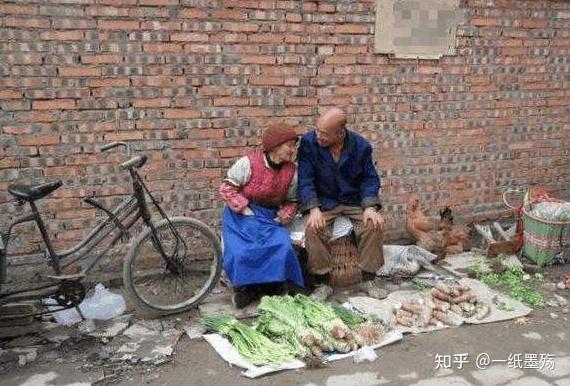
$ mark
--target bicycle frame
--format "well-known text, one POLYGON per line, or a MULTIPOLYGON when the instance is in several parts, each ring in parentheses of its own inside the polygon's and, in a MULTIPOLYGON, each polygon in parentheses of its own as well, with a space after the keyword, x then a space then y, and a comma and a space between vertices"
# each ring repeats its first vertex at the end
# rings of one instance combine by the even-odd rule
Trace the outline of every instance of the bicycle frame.
MULTIPOLYGON (((103 249, 94 254, 92 258, 86 260, 79 275, 72 276, 81 278, 89 273, 89 272, 125 233, 129 229, 142 217, 144 224, 151 228, 154 234, 155 230, 145 198, 144 190, 137 172, 132 167, 129 171, 132 179, 133 193, 111 211, 103 209, 109 217, 102 221, 81 241, 71 248, 60 253, 56 252, 50 239, 44 222, 34 202, 29 202, 33 212, 16 219, 10 224, 6 235, 2 235, 4 248, 1 254, 5 255, 9 240, 9 236, 13 227, 19 224, 34 221, 38 228, 46 248, 45 254, 54 270, 57 277, 62 275, 62 269, 80 260, 93 250, 115 230, 120 230, 110 240, 109 244, 103 249), (65 265, 60 264, 69 260, 65 265)), ((58 283, 33 288, 4 293, 0 293, 0 304, 4 303, 2 299, 24 293, 52 287, 58 283)), ((16 300, 24 300, 19 298, 16 300)), ((12 301, 17 299, 9 299, 12 301)))

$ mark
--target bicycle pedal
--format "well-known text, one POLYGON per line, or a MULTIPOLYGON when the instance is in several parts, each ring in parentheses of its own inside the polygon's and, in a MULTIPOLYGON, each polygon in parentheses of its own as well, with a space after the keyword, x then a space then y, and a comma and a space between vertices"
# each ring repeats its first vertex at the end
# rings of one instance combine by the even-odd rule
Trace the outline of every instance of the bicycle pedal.
POLYGON ((84 278, 86 275, 83 273, 76 273, 78 274, 58 275, 45 275, 45 277, 46 277, 53 280, 74 280, 84 278))

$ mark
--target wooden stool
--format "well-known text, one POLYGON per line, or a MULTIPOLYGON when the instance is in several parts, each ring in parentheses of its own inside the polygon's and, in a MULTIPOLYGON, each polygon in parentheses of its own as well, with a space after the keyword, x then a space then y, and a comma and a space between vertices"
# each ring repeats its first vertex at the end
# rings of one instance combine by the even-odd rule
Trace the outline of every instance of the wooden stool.
POLYGON ((342 287, 355 284, 361 281, 362 275, 361 271, 358 265, 358 251, 355 238, 352 232, 348 235, 329 242, 329 247, 333 261, 333 265, 330 274, 330 280, 329 285, 333 287, 342 287))

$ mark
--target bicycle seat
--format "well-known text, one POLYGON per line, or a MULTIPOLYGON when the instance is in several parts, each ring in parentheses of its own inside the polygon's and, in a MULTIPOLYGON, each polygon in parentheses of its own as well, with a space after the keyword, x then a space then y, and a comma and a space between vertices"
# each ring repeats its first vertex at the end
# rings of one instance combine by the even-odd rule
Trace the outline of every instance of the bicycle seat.
POLYGON ((63 185, 61 180, 56 181, 50 182, 42 184, 34 185, 19 185, 21 184, 10 185, 8 188, 8 192, 18 199, 31 202, 39 199, 46 196, 57 189, 63 185))

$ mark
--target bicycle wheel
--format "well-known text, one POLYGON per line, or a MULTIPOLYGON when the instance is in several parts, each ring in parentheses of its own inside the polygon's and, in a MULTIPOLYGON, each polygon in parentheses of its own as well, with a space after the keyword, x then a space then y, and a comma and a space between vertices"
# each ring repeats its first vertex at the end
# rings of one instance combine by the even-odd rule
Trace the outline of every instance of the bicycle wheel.
POLYGON ((156 235, 165 254, 169 256, 176 256, 176 269, 171 269, 172 265, 164 258, 153 239, 153 233, 149 227, 133 242, 123 266, 123 275, 124 285, 131 296, 142 308, 163 314, 170 314, 185 311, 196 306, 215 286, 221 273, 222 262, 220 244, 216 235, 213 230, 203 223, 195 219, 183 217, 176 217, 169 220, 175 230, 175 234, 166 219, 156 224, 156 235), (181 236, 176 238, 176 232, 181 236))

